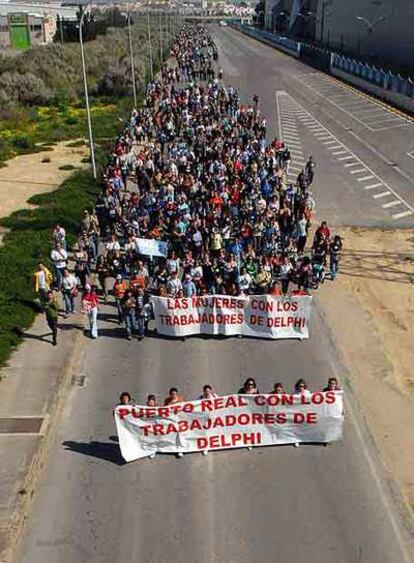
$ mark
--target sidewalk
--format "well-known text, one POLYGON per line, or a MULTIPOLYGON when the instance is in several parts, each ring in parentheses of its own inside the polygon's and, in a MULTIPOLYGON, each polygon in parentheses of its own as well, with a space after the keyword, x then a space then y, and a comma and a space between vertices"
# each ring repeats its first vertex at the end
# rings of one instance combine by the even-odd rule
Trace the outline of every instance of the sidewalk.
POLYGON ((39 472, 53 434, 53 421, 59 413, 61 402, 76 372, 77 359, 80 355, 83 325, 81 315, 74 315, 66 320, 59 316, 58 347, 53 347, 44 315, 39 315, 33 325, 25 334, 24 341, 12 356, 8 365, 0 371, 0 468, 0 563, 12 561, 13 549, 17 542, 30 505, 39 472))

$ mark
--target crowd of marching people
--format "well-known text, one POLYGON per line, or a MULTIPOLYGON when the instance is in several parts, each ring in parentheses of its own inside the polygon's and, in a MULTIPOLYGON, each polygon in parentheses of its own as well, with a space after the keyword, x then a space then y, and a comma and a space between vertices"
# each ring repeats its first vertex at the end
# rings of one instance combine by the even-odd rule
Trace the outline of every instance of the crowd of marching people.
POLYGON ((342 247, 341 237, 332 235, 325 221, 316 230, 310 245, 308 239, 315 211, 315 201, 312 194, 316 164, 311 156, 293 185, 286 180, 291 158, 288 148, 279 140, 266 141, 267 125, 260 109, 260 99, 255 95, 251 106, 241 103, 237 90, 224 84, 216 70, 217 50, 213 40, 202 26, 184 28, 177 37, 171 51, 171 58, 162 68, 161 75, 148 85, 145 103, 141 109, 135 109, 123 132, 116 141, 112 157, 103 177, 103 189, 92 212, 85 211, 78 239, 73 249, 74 272, 68 269, 68 253, 65 230, 58 224, 53 231, 53 249, 50 256, 54 274, 42 263, 35 274, 35 288, 45 308, 47 319, 56 344, 58 308, 52 286, 62 295, 66 317, 75 312, 75 296, 82 290, 82 309, 89 317, 91 338, 98 337, 97 317, 100 298, 105 302, 111 293, 115 300, 119 323, 124 325, 127 339, 135 334, 142 339, 151 316, 150 294, 177 298, 217 294, 233 295, 306 293, 322 284, 329 263, 330 279, 336 278, 342 247), (140 253, 137 244, 138 239, 162 241, 167 249, 163 256, 156 257, 140 253))
MULTIPOLYGON (((168 406, 187 401, 176 387, 171 387, 167 395, 163 401, 159 402, 155 394, 149 394, 146 399, 145 405, 151 408, 155 407, 168 406)), ((248 377, 237 392, 238 395, 258 395, 261 393, 254 378, 248 377)), ((311 392, 305 379, 299 378, 295 384, 292 393, 295 395, 302 395, 309 396, 311 392)), ((220 397, 210 384, 205 384, 202 389, 202 392, 193 400, 214 399, 220 397)), ((129 392, 125 391, 120 394, 118 406, 141 404, 133 398, 129 392)), ((341 390, 337 377, 329 377, 326 386, 321 390, 324 392, 341 390)), ((270 391, 264 393, 271 395, 284 395, 289 393, 281 382, 277 382, 270 391)), ((178 452, 177 457, 183 457, 183 452, 178 452)), ((201 452, 205 455, 208 455, 208 449, 201 452)), ((299 447, 300 443, 296 442, 292 445, 299 447)), ((155 457, 155 452, 152 452, 151 458, 155 457)))

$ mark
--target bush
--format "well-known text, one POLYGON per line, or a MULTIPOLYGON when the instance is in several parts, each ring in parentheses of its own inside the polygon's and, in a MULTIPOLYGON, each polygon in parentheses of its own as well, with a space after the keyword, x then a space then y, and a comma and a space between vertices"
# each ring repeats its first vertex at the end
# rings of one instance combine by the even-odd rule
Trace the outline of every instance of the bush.
POLYGON ((23 150, 27 150, 31 148, 33 144, 29 138, 26 136, 20 135, 12 139, 12 144, 16 147, 23 150))
POLYGON ((37 262, 41 259, 47 263, 51 247, 50 236, 52 226, 59 222, 67 231, 69 242, 73 241, 78 229, 79 219, 83 210, 92 207, 95 202, 99 188, 98 184, 94 183, 87 171, 79 171, 71 176, 54 192, 41 194, 30 198, 29 202, 40 207, 15 212, 10 217, 0 220, 0 225, 9 230, 0 249, 0 365, 5 362, 15 347, 22 339, 22 329, 29 327, 33 322, 37 312, 32 285, 32 277, 37 262))

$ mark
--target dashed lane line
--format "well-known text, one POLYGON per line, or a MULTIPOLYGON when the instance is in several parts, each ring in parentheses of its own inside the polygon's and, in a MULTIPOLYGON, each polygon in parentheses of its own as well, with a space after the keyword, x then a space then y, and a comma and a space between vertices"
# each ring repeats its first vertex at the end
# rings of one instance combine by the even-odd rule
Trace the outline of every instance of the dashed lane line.
POLYGON ((400 205, 400 202, 397 200, 395 200, 388 203, 382 205, 382 208, 386 209, 400 205))
POLYGON ((383 192, 382 192, 378 194, 374 194, 373 197, 375 199, 380 199, 387 196, 391 194, 392 193, 388 190, 383 192))
POLYGON ((373 179, 374 178, 376 177, 373 175, 367 175, 369 176, 360 177, 362 178, 357 178, 358 183, 359 182, 362 182, 373 179))

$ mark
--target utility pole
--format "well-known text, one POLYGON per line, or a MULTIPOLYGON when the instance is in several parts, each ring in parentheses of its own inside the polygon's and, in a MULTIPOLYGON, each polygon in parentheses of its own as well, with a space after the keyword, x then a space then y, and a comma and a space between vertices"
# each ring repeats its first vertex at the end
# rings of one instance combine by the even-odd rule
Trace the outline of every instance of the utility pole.
POLYGON ((91 118, 89 102, 85 58, 83 40, 82 28, 86 11, 86 6, 82 13, 79 24, 79 38, 81 50, 82 70, 83 76, 84 90, 87 118, 89 141, 90 150, 90 154, 92 169, 92 174, 95 181, 97 177, 96 167, 93 137, 91 118))
POLYGON ((152 50, 151 35, 150 18, 149 9, 149 5, 147 5, 147 21, 148 41, 149 47, 150 67, 150 77, 152 81, 154 76, 153 61, 152 50))
POLYGON ((128 13, 128 17, 127 19, 128 27, 129 49, 130 56, 131 76, 132 81, 133 97, 134 108, 137 108, 137 95, 136 88, 135 73, 135 69, 132 38, 131 27, 131 12, 129 9, 128 13))

